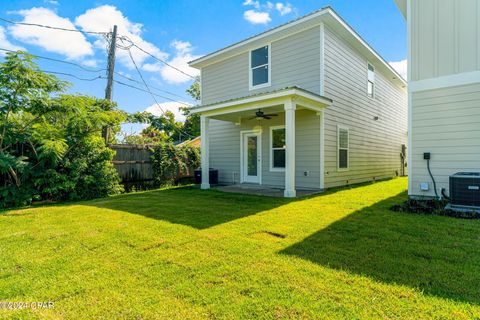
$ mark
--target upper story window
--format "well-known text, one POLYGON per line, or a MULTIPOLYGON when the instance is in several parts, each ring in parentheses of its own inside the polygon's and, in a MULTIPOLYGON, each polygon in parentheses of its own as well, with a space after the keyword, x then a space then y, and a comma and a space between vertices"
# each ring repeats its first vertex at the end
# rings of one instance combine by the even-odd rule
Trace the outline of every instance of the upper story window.
POLYGON ((271 71, 270 60, 270 46, 268 45, 263 47, 250 51, 250 89, 253 89, 270 86, 271 71))
POLYGON ((338 169, 339 171, 348 170, 349 166, 349 129, 346 127, 338 126, 337 132, 338 138, 337 144, 338 150, 338 169))
POLYGON ((369 63, 368 62, 367 79, 367 95, 372 98, 374 98, 375 90, 375 70, 374 66, 369 63))
POLYGON ((274 126, 270 128, 270 171, 285 171, 286 157, 285 127, 283 126, 274 126))

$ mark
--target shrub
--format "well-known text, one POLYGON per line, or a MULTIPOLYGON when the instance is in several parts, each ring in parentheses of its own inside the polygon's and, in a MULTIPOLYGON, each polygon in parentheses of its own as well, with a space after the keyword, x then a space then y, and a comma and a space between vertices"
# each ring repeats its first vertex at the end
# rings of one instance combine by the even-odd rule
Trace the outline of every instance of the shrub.
POLYGON ((191 171, 200 165, 200 153, 199 148, 188 146, 177 147, 170 143, 165 143, 156 146, 153 148, 152 163, 154 182, 156 186, 160 186, 171 185, 177 183, 179 179, 191 173, 191 171))
POLYGON ((112 164, 113 151, 107 148, 101 134, 103 128, 107 126, 115 133, 126 115, 117 109, 113 102, 80 95, 62 95, 61 92, 67 87, 67 83, 60 81, 56 77, 41 72, 28 54, 20 52, 7 55, 5 61, 0 64, 0 207, 6 207, 27 205, 35 201, 52 201, 88 199, 120 192, 122 188, 119 184, 119 178, 112 164))

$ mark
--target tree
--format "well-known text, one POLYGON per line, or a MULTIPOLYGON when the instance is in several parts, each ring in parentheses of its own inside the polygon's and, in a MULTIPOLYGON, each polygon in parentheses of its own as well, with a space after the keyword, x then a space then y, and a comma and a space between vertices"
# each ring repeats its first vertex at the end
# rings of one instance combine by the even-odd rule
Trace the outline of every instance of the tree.
POLYGON ((84 199, 118 193, 121 189, 118 176, 111 162, 114 152, 107 147, 101 136, 102 128, 107 125, 115 132, 119 131, 120 125, 126 118, 126 114, 118 110, 115 104, 109 101, 86 96, 61 94, 69 84, 40 71, 30 55, 23 52, 8 53, 4 61, 0 66, 0 206, 25 205, 35 200, 51 200, 84 199))
MULTIPOLYGON (((200 136, 200 116, 197 114, 192 114, 189 107, 181 107, 181 110, 186 117, 186 120, 183 127, 183 131, 187 133, 192 136, 200 136)), ((200 78, 196 77, 194 82, 192 84, 186 91, 198 104, 200 101, 201 96, 200 87, 200 78)))
MULTIPOLYGON (((176 121, 173 112, 167 111, 159 116, 155 116, 147 112, 139 112, 129 116, 128 122, 135 123, 143 123, 148 124, 148 127, 142 130, 139 134, 129 135, 124 135, 123 142, 129 144, 150 144, 173 143, 187 140, 200 135, 200 116, 196 114, 192 114, 189 107, 179 107, 186 119, 184 123, 176 121)), ((200 102, 200 79, 197 77, 190 87, 186 91, 196 102, 200 102)))

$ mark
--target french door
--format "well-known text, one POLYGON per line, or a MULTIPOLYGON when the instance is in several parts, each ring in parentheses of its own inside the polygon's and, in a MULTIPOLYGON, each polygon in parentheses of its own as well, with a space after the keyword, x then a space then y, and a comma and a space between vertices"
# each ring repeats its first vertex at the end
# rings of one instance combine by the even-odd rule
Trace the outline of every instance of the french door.
POLYGON ((261 184, 261 132, 248 132, 243 134, 242 141, 242 164, 243 182, 252 183, 256 183, 261 184))

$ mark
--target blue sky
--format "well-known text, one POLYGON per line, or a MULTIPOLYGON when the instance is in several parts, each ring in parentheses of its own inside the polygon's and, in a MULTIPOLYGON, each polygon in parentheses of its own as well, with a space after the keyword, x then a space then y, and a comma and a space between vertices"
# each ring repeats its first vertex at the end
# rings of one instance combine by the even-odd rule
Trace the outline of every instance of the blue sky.
MULTIPOLYGON (((405 21, 392 0, 353 1, 349 0, 320 0, 262 1, 258 0, 220 1, 167 0, 157 1, 143 1, 121 0, 114 1, 20 0, 0 0, 0 17, 11 20, 96 31, 107 32, 113 24, 119 24, 119 32, 143 48, 187 73, 195 75, 195 70, 190 69, 185 62, 323 7, 330 5, 376 50, 389 62, 403 61, 406 56, 406 30, 405 21)), ((15 49, 22 48, 32 53, 81 64, 92 69, 102 69, 106 67, 105 41, 102 37, 9 24, 0 21, 0 48, 15 49)), ((185 93, 192 80, 183 74, 158 62, 132 47, 132 55, 149 85, 174 94, 170 94, 154 89, 157 94, 188 103, 192 102, 185 93)), ((155 104, 152 97, 145 93, 116 84, 113 96, 121 108, 129 112, 142 111, 155 104)), ((106 80, 82 81, 66 76, 58 76, 73 83, 70 91, 103 97, 106 80)), ((86 72, 74 66, 39 60, 41 69, 71 73, 83 78, 93 78, 105 72, 86 72)), ((121 74, 140 80, 126 50, 118 50, 116 69, 121 74)), ((172 110, 178 109, 177 103, 166 103, 162 108, 172 110)), ((137 86, 142 86, 117 76, 118 80, 137 86)), ((394 65, 398 68, 406 68, 403 62, 394 65)), ((158 102, 163 103, 169 100, 158 97, 158 102)))

